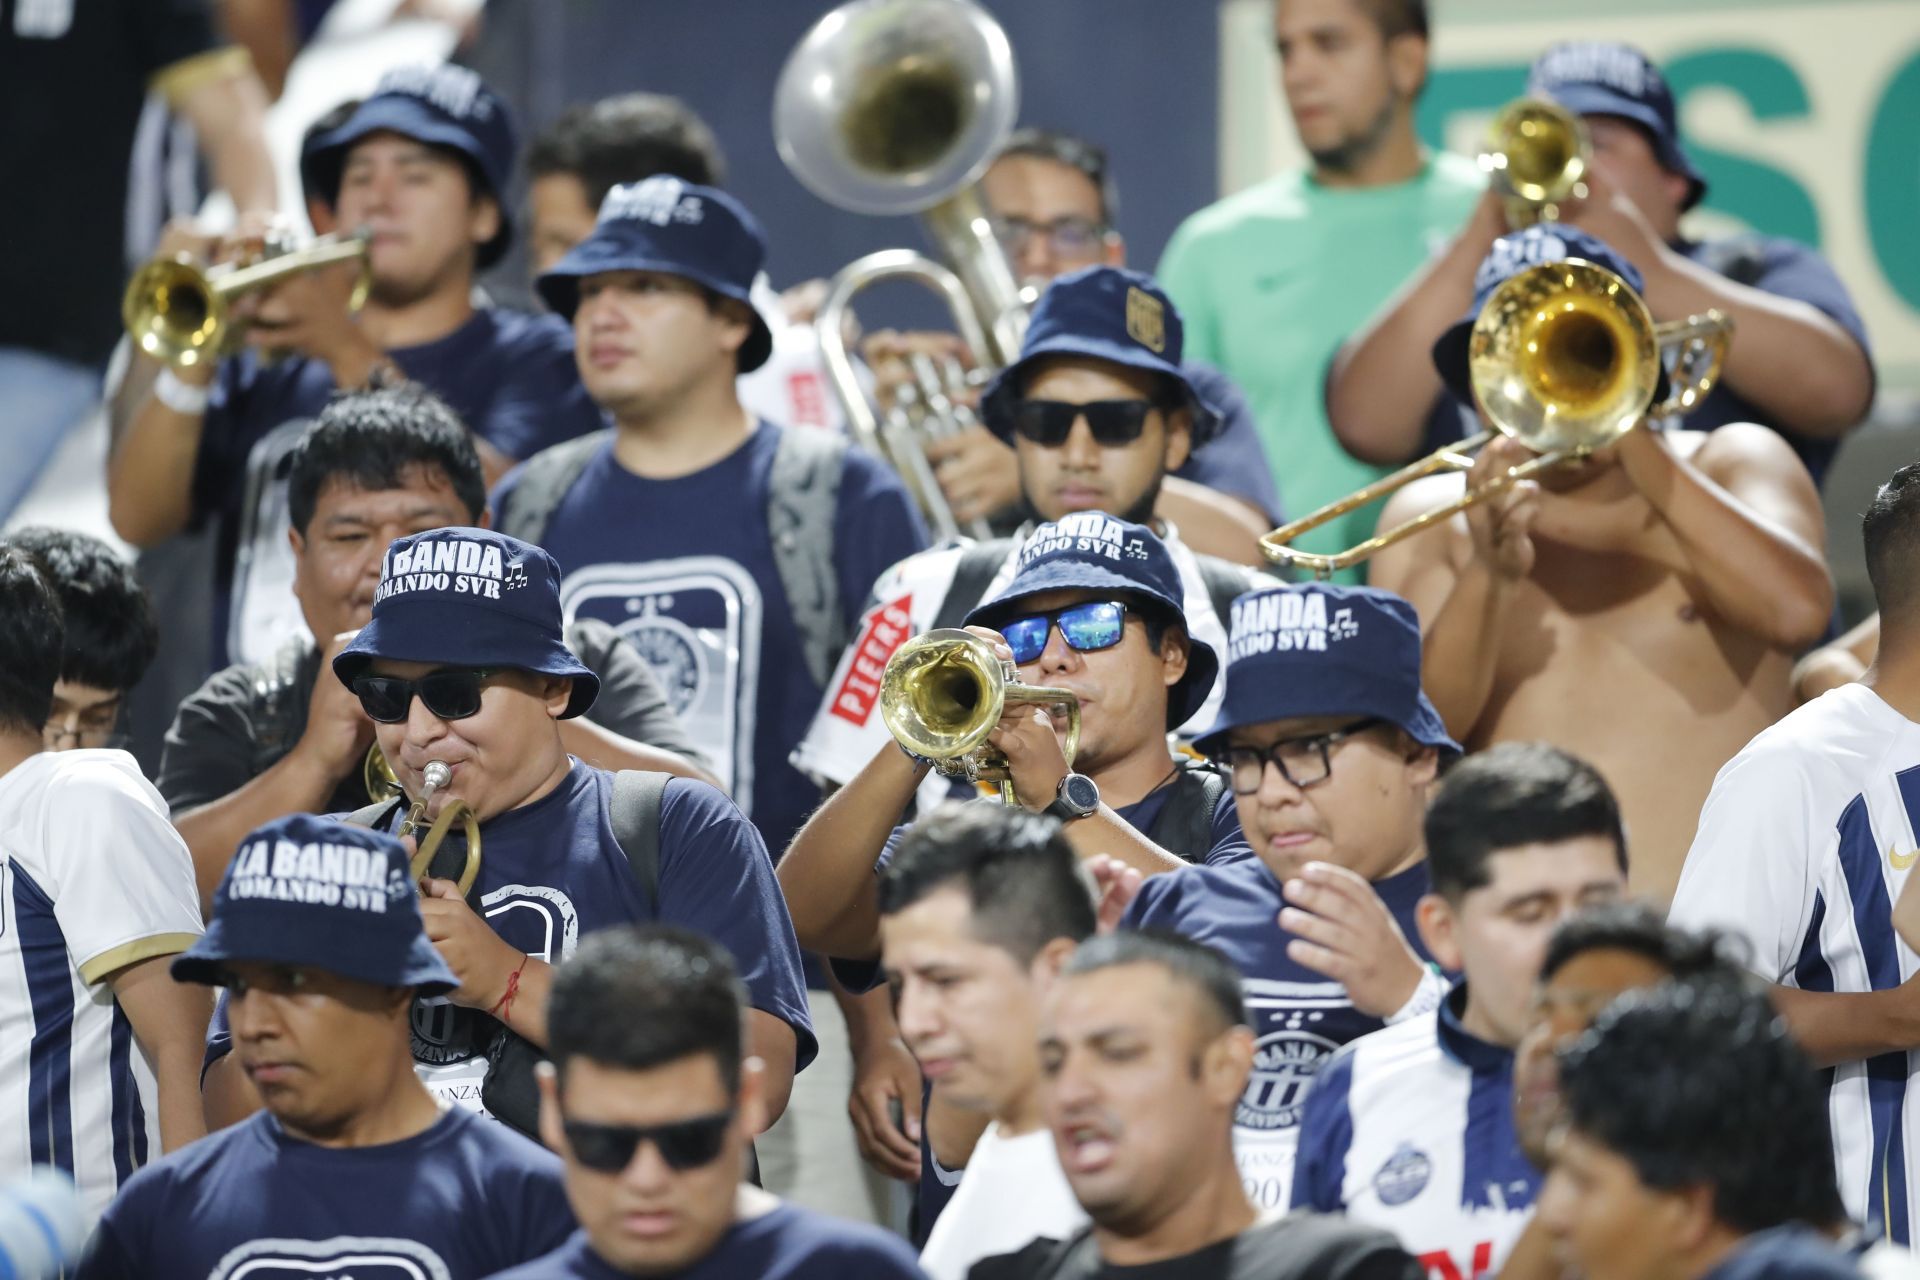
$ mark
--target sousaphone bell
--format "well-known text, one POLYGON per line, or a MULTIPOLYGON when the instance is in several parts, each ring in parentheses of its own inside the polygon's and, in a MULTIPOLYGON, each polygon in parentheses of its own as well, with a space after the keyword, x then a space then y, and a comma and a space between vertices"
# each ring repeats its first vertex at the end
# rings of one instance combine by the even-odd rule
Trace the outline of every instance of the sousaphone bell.
MULTIPOLYGON (((451 797, 423 834, 419 834, 433 796, 450 782, 451 769, 445 762, 430 761, 423 770, 422 795, 413 800, 396 834, 402 839, 413 835, 419 843, 410 864, 410 877, 416 885, 427 877, 445 837, 457 821, 463 828, 465 840, 464 863, 454 880, 463 898, 476 880, 481 866, 482 840, 478 818, 464 801, 451 797)), ((377 742, 369 750, 363 766, 363 778, 369 798, 376 804, 405 798, 405 791, 377 742)))

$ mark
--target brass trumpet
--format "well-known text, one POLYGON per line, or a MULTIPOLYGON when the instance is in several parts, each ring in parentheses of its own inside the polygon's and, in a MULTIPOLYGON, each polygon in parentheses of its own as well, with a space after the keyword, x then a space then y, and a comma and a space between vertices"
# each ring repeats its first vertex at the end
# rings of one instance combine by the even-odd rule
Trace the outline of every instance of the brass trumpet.
MULTIPOLYGON (((456 821, 462 824, 465 838, 465 862, 455 884, 464 898, 479 874, 482 854, 482 839, 477 817, 464 801, 451 798, 422 837, 418 833, 434 794, 449 783, 451 770, 443 761, 430 761, 423 771, 423 789, 419 798, 413 800, 396 834, 400 837, 418 836, 418 846, 410 864, 410 875, 415 885, 426 877, 443 840, 456 821)), ((370 799, 376 803, 405 798, 404 789, 377 742, 369 750, 363 766, 363 779, 370 799)))
POLYGON ((283 242, 270 242, 266 259, 244 267, 225 264, 205 267, 184 256, 152 258, 133 274, 122 297, 122 318, 128 334, 143 353, 178 367, 190 367, 232 353, 240 331, 231 316, 231 304, 237 297, 269 286, 289 276, 357 258, 362 267, 350 304, 354 311, 363 305, 371 284, 368 260, 371 233, 364 230, 320 237, 301 247, 289 247, 283 242))
POLYGON ((1732 319, 1718 310, 1657 326, 1640 295, 1618 274, 1578 258, 1534 266, 1512 277, 1493 294, 1475 320, 1467 350, 1474 397, 1494 428, 1444 448, 1352 494, 1264 535, 1259 544, 1270 561, 1309 568, 1318 577, 1327 577, 1552 467, 1579 460, 1619 438, 1645 418, 1682 414, 1696 407, 1714 387, 1732 334, 1732 319), (1308 553, 1287 546, 1296 537, 1429 475, 1471 469, 1476 453, 1499 434, 1515 439, 1539 455, 1446 504, 1336 554, 1308 553), (1662 350, 1675 350, 1667 400, 1652 404, 1662 371, 1662 350))
POLYGON ((1080 731, 1080 709, 1076 695, 1068 691, 1018 683, 1016 666, 999 659, 988 642, 960 628, 934 629, 901 645, 883 671, 879 703, 882 719, 894 738, 911 753, 934 760, 937 772, 974 781, 997 781, 1004 802, 1017 803, 1006 758, 985 743, 1009 705, 1028 704, 1064 709, 1069 719, 1063 752, 1070 765, 1075 757, 1080 731))
POLYGON ((1494 117, 1477 162, 1503 198, 1509 227, 1516 230, 1536 222, 1557 220, 1561 202, 1586 196, 1584 178, 1593 154, 1590 135, 1581 117, 1547 99, 1521 98, 1508 104, 1494 117))

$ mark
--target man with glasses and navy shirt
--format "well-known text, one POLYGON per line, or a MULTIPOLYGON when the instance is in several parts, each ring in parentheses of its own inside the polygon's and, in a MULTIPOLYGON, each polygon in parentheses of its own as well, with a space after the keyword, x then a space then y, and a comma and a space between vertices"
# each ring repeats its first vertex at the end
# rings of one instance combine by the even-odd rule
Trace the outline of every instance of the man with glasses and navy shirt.
POLYGON ((1429 887, 1421 817, 1441 762, 1459 753, 1421 689, 1418 621, 1407 602, 1380 590, 1315 583, 1249 594, 1236 601, 1222 716, 1195 745, 1225 764, 1236 795, 1241 825, 1255 856, 1146 879, 1121 921, 1121 928, 1163 928, 1215 947, 1238 967, 1256 1038, 1253 1072, 1235 1118, 1235 1151, 1251 1197, 1263 1209, 1287 1205, 1306 1094, 1333 1051, 1364 1034, 1436 1009, 1445 985, 1419 952, 1415 908, 1429 887))
POLYGON ((580 1228, 559 1250, 499 1276, 498 1280, 601 1280, 622 1276, 826 1280, 854 1276, 876 1280, 918 1280, 922 1275, 905 1243, 870 1226, 841 1221, 784 1202, 744 1181, 751 1138, 768 1122, 765 1069, 742 1030, 748 997, 728 953, 707 938, 668 926, 607 929, 586 942, 554 979, 548 1013, 550 1063, 539 1067, 542 1137, 565 1161, 567 1195, 580 1228))
MULTIPOLYGON (((437 863, 423 884, 425 929, 459 981, 444 997, 415 1005, 414 1050, 422 1076, 441 1097, 476 1107, 486 1098, 520 1100, 526 1111, 500 1117, 531 1128, 532 1078, 513 1071, 532 1062, 501 1029, 538 1049, 546 1043, 546 1001, 555 968, 596 929, 641 920, 671 921, 713 937, 733 953, 753 997, 748 1019, 753 1052, 766 1063, 768 1119, 783 1109, 794 1072, 812 1057, 814 1044, 792 929, 760 835, 725 797, 706 783, 671 777, 654 794, 651 811, 622 833, 632 783, 662 776, 595 769, 567 755, 557 724, 590 708, 600 681, 562 643, 558 567, 542 549, 478 528, 443 528, 397 539, 387 551, 370 621, 333 661, 334 675, 355 691, 408 797, 421 797, 428 762, 450 765, 450 778, 426 806, 430 822, 454 799, 469 805, 479 822, 485 858, 465 895, 437 863)), ((367 818, 384 829, 398 822, 402 804, 367 818)))

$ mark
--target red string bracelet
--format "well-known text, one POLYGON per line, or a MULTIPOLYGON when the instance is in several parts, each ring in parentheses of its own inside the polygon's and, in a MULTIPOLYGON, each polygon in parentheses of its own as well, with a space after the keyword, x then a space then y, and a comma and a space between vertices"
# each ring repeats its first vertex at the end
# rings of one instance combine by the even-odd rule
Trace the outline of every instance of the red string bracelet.
POLYGON ((503 1023, 509 1021, 512 1003, 517 994, 520 978, 529 957, 523 954, 520 964, 510 976, 503 995, 488 1012, 490 1016, 497 1016, 503 1023))

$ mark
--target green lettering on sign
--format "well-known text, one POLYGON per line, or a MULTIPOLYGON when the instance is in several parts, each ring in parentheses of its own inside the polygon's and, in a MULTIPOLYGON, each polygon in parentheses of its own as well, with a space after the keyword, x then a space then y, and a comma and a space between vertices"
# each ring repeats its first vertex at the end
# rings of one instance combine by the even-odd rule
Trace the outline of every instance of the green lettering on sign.
MULTIPOLYGON (((1709 184, 1708 205, 1740 218, 1760 232, 1791 238, 1816 247, 1822 243, 1817 207, 1799 182, 1774 166, 1686 139, 1686 150, 1709 184)), ((1797 71, 1775 55, 1751 49, 1717 49, 1671 58, 1663 69, 1679 103, 1700 89, 1720 89, 1737 94, 1757 121, 1808 117, 1811 111, 1809 96, 1797 71)))
POLYGON ((1895 72, 1881 98, 1868 132, 1864 160, 1864 208, 1869 238, 1885 280, 1905 304, 1920 311, 1920 153, 1915 146, 1915 121, 1920 119, 1920 52, 1895 72))

